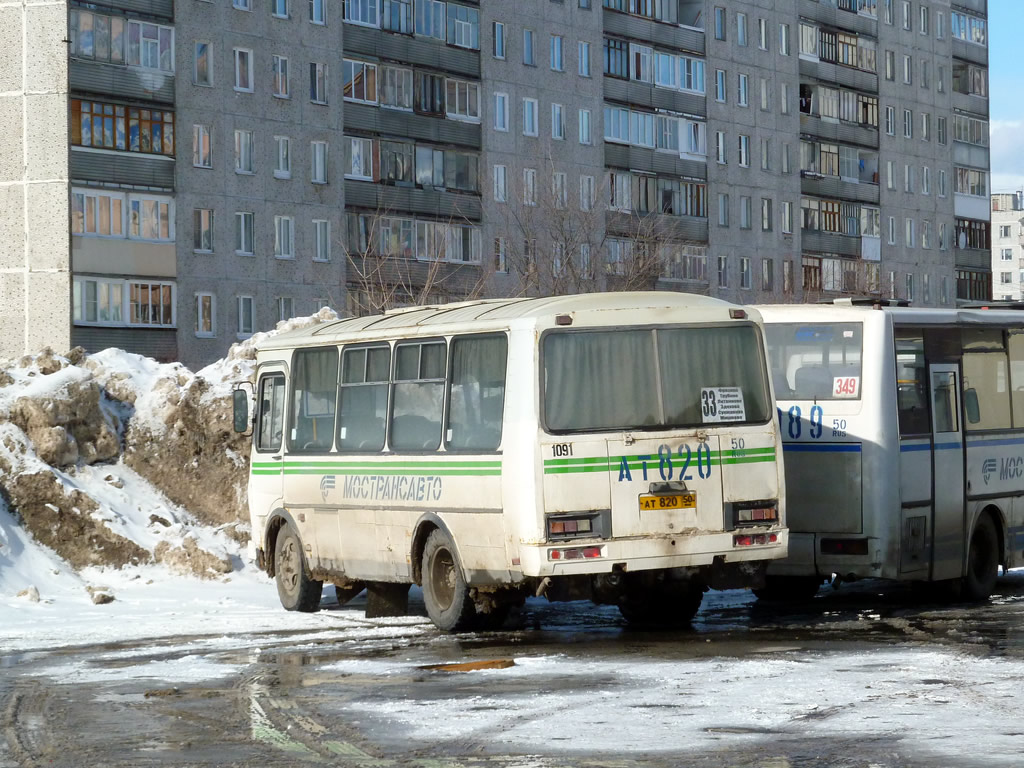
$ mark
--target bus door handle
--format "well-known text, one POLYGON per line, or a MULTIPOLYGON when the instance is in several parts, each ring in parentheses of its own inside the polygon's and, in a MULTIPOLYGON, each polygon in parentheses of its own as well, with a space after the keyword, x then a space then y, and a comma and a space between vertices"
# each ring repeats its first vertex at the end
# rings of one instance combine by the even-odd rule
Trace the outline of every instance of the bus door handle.
POLYGON ((271 459, 277 461, 281 460, 282 459, 282 455, 274 455, 276 456, 271 456, 271 459))

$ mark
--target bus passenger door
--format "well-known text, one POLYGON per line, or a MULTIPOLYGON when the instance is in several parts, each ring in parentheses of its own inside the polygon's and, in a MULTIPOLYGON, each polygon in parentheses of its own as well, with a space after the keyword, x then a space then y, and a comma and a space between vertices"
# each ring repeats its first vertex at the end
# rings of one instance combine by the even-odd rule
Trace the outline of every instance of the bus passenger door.
POLYGON ((251 460, 251 468, 248 485, 248 496, 253 536, 258 538, 256 543, 259 548, 265 544, 263 527, 269 514, 282 506, 283 447, 286 388, 286 379, 284 369, 275 367, 260 369, 256 392, 256 419, 251 460))
POLYGON ((933 523, 932 580, 960 578, 964 553, 964 514, 965 510, 963 426, 961 420, 959 370, 956 364, 936 364, 929 367, 930 394, 932 410, 933 470, 932 477, 933 523))

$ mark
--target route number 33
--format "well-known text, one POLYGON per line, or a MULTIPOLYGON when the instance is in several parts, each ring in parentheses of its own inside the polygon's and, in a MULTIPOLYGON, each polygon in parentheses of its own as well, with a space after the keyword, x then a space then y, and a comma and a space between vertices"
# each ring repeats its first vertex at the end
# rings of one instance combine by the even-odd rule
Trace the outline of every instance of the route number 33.
POLYGON ((710 390, 705 390, 701 392, 702 410, 702 414, 705 420, 709 417, 713 417, 717 416, 717 406, 715 392, 710 390))

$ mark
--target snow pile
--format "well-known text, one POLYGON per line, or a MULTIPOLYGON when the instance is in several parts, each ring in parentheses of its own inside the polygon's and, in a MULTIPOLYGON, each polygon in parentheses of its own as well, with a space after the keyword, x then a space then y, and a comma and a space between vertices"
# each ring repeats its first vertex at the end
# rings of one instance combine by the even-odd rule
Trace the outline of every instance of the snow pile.
MULTIPOLYGON (((256 345, 270 334, 260 334, 232 347, 227 357, 195 373, 180 364, 165 364, 112 348, 87 357, 79 347, 61 357, 50 349, 0 364, 0 596, 35 601, 68 591, 83 592, 83 569, 163 565, 172 572, 216 579, 241 567, 243 550, 248 538, 248 513, 245 503, 249 438, 233 433, 231 392, 236 383, 253 380, 256 345)), ((336 313, 326 308, 313 316, 280 323, 274 334, 336 319, 336 313)), ((92 589, 89 600, 104 603, 103 589, 92 589)))

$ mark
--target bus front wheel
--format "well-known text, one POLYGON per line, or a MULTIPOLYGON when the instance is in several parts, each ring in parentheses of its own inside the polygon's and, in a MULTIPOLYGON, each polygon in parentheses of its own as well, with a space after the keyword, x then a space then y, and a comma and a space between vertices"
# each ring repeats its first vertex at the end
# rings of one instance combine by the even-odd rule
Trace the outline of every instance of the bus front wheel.
POLYGON ((998 574, 999 560, 999 541, 997 532, 991 517, 987 513, 983 513, 976 525, 970 540, 966 575, 962 578, 962 596, 966 601, 985 601, 994 589, 998 574))
POLYGON ((422 556, 422 583, 424 603, 430 620, 442 631, 458 631, 468 628, 475 616, 475 611, 461 566, 455 553, 454 545, 448 535, 440 529, 435 529, 428 536, 422 556))
POLYGON ((696 582, 660 583, 644 583, 648 580, 640 580, 629 585, 618 603, 619 611, 630 627, 656 629, 676 629, 686 627, 698 612, 703 598, 704 585, 696 582))
POLYGON ((312 579, 308 573, 300 539, 290 524, 284 524, 278 533, 275 546, 275 576, 279 597, 282 605, 287 611, 316 612, 319 608, 323 585, 322 581, 312 579))

